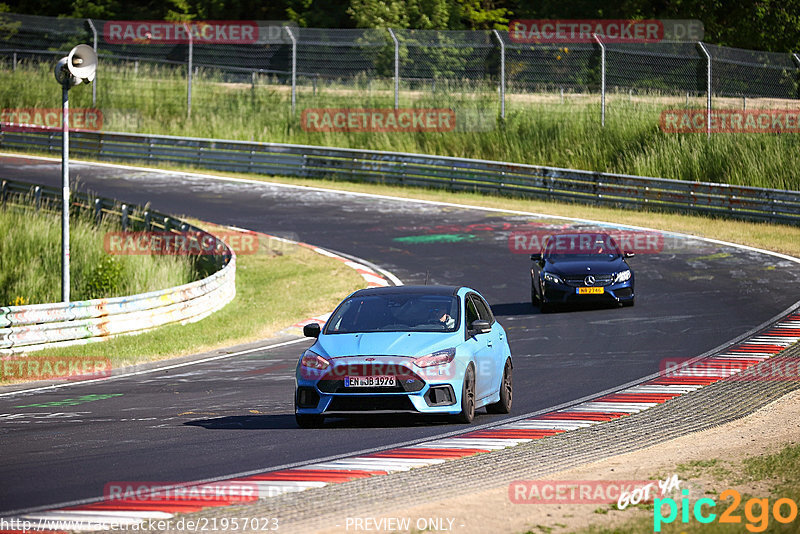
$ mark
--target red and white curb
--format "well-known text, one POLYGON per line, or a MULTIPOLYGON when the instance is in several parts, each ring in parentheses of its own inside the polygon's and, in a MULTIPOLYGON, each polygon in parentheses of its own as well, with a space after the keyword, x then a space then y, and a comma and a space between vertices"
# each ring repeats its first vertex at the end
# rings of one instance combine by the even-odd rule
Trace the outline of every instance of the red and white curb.
MULTIPOLYGON (((432 440, 408 446, 287 469, 213 482, 213 485, 241 485, 258 488, 250 500, 263 499, 290 492, 296 492, 357 479, 383 475, 441 463, 446 461, 505 448, 612 420, 639 412, 741 372, 779 353, 800 339, 800 313, 794 312, 773 325, 717 354, 692 363, 689 373, 666 373, 637 385, 566 408, 490 428, 472 431, 453 437, 432 440)), ((189 496, 155 500, 145 495, 138 499, 110 500, 21 515, 13 519, 30 521, 42 526, 46 522, 67 521, 70 525, 51 523, 51 529, 72 530, 99 530, 122 524, 133 525, 149 520, 171 519, 175 514, 195 512, 205 508, 243 503, 243 499, 216 498, 212 501, 190 495, 202 495, 201 484, 188 483, 185 487, 189 496)))

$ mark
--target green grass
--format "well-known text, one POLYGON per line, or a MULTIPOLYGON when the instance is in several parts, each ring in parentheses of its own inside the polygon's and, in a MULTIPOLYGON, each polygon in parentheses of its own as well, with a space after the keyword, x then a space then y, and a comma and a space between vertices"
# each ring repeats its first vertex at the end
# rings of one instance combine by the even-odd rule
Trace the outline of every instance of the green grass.
POLYGON ((52 349, 31 353, 31 357, 73 356, 110 358, 114 368, 127 365, 205 351, 268 337, 300 320, 332 310, 344 296, 366 285, 360 275, 339 261, 328 258, 301 247, 293 247, 289 251, 282 245, 280 254, 271 249, 255 254, 237 256, 236 297, 227 306, 201 321, 184 325, 169 325, 139 335, 117 337, 100 343, 52 349))
MULTIPOLYGON (((600 126, 597 98, 569 98, 563 103, 542 95, 508 95, 507 119, 488 132, 399 133, 327 133, 302 131, 299 119, 302 109, 326 107, 393 107, 393 93, 383 82, 376 82, 371 90, 351 86, 321 87, 314 95, 307 85, 298 92, 297 117, 291 116, 288 88, 261 77, 255 85, 225 81, 218 74, 200 72, 193 85, 191 118, 186 115, 186 79, 180 70, 141 65, 138 71, 104 64, 98 74, 98 107, 104 111, 104 130, 377 149, 476 158, 671 178, 800 190, 800 178, 794 170, 800 162, 800 134, 715 134, 708 140, 704 134, 667 134, 658 129, 661 109, 685 107, 682 99, 609 97, 606 128, 600 126)), ((59 107, 60 91, 52 79, 52 65, 34 64, 0 73, 0 108, 59 107)), ((478 110, 494 115, 499 110, 495 93, 472 93, 452 86, 449 92, 401 92, 401 107, 445 107, 460 110, 478 110)), ((80 85, 70 92, 71 108, 91 107, 91 89, 80 85)))
MULTIPOLYGON (((193 281, 196 277, 192 261, 188 257, 111 255, 105 252, 103 245, 104 233, 111 231, 119 231, 119 227, 110 222, 95 226, 87 216, 72 216, 70 223, 70 296, 72 301, 129 295, 168 288, 193 281)), ((60 214, 43 210, 36 212, 28 207, 6 204, 0 207, 0 306, 57 302, 61 300, 61 221, 60 214)))

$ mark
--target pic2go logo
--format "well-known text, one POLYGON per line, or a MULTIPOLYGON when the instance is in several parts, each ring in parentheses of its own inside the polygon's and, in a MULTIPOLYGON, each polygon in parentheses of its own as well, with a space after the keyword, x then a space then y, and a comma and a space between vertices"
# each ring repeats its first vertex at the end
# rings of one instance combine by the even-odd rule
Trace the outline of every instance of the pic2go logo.
MULTIPOLYGON (((670 524, 674 522, 680 513, 682 523, 686 524, 690 523, 690 511, 696 521, 703 524, 709 524, 717 519, 717 515, 710 510, 718 505, 712 498, 699 498, 692 507, 688 498, 689 490, 685 489, 681 491, 684 497, 680 500, 680 504, 671 498, 655 498, 654 503, 654 515, 653 524, 654 532, 661 532, 663 524, 670 524), (668 511, 666 518, 664 514, 665 507, 668 511)), ((744 504, 745 526, 749 532, 763 532, 769 527, 770 513, 777 522, 784 524, 792 523, 797 517, 798 513, 797 503, 788 498, 781 498, 776 500, 770 509, 768 498, 751 498, 744 504)), ((719 516, 718 523, 742 524, 742 517, 736 512, 742 500, 740 493, 732 488, 722 492, 719 496, 720 500, 732 499, 727 508, 719 516)))

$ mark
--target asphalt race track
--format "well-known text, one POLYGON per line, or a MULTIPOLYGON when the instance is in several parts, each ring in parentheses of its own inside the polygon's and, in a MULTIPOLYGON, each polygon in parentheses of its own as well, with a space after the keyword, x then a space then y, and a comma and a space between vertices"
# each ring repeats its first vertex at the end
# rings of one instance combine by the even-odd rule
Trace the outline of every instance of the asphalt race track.
MULTIPOLYGON (((530 304, 529 256, 511 251, 508 238, 517 230, 542 220, 535 217, 291 187, 71 163, 72 180, 79 188, 131 203, 151 203, 153 209, 297 239, 364 259, 395 274, 405 283, 467 284, 483 292, 509 335, 515 367, 514 416, 539 410, 617 386, 658 371, 663 359, 693 357, 725 343, 769 319, 796 302, 800 293, 800 264, 750 250, 670 236, 659 253, 638 254, 629 261, 636 274, 637 303, 633 308, 590 308, 543 315, 530 304)), ((186 367, 76 385, 55 390, 0 397, 0 477, 0 514, 101 496, 105 484, 114 481, 189 481, 259 470, 466 429, 446 422, 384 416, 352 421, 332 421, 322 430, 299 430, 293 416, 293 370, 299 354, 311 342, 301 342, 186 367)), ((1 156, 0 177, 60 186, 60 162, 1 156)), ((504 417, 480 413, 475 424, 499 421, 504 417)))

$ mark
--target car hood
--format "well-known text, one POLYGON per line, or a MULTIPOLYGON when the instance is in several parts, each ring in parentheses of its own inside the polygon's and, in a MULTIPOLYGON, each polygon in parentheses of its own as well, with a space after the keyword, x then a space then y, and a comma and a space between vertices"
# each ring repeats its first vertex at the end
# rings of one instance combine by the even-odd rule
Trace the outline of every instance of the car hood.
POLYGON ((614 259, 572 261, 570 260, 548 260, 545 271, 560 275, 568 276, 573 275, 602 274, 613 274, 630 268, 621 256, 614 259))
POLYGON ((429 332, 381 332, 377 333, 331 334, 321 334, 316 343, 311 349, 323 356, 333 358, 351 356, 363 356, 386 355, 417 357, 456 346, 463 335, 458 332, 449 333, 429 332))

